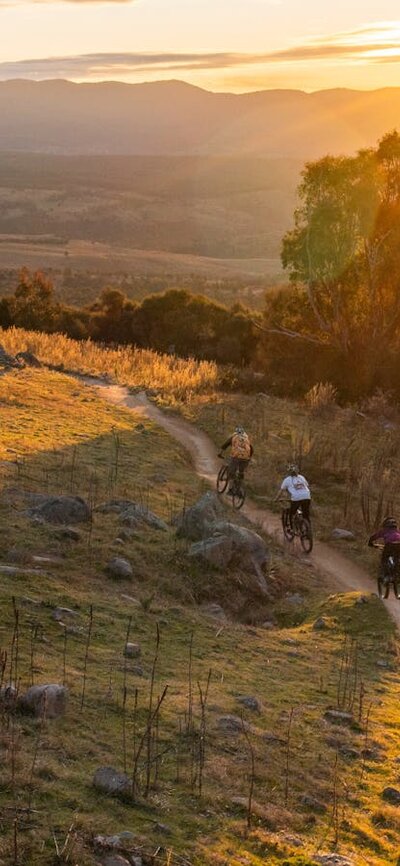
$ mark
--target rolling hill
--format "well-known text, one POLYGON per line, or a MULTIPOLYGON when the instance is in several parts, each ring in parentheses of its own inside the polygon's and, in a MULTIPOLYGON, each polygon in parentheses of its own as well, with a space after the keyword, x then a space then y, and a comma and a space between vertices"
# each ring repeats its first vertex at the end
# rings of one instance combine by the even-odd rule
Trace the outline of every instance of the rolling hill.
POLYGON ((277 157, 315 158, 326 152, 348 152, 373 144, 382 133, 400 123, 400 88, 389 88, 373 91, 356 91, 341 89, 309 93, 293 90, 271 90, 244 94, 212 93, 177 80, 136 85, 110 82, 77 84, 62 80, 39 81, 13 80, 0 83, 0 112, 2 119, 0 149, 72 154, 198 155, 251 155, 277 157))

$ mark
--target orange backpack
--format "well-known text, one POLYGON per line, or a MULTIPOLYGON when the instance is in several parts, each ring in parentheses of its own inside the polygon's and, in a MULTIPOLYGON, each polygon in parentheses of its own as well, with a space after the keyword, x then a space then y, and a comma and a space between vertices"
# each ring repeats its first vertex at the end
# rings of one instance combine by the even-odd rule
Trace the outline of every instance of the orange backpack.
POLYGON ((250 441, 247 433, 235 433, 232 438, 232 457, 249 460, 251 455, 251 450, 250 441))

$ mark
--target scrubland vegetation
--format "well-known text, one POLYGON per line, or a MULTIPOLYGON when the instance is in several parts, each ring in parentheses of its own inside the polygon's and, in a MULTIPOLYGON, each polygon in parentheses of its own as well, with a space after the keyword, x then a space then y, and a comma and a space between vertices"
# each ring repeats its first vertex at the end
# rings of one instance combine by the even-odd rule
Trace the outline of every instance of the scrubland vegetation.
POLYGON ((0 546, 2 562, 14 562, 18 574, 2 573, 0 644, 3 651, 3 685, 15 679, 21 692, 32 683, 64 682, 70 691, 67 712, 63 718, 38 720, 5 712, 1 714, 0 863, 48 866, 61 862, 89 866, 100 859, 93 837, 131 831, 134 854, 157 866, 262 865, 313 866, 317 856, 335 849, 351 858, 351 863, 379 866, 396 861, 400 831, 396 808, 381 800, 382 788, 397 781, 397 686, 395 629, 375 596, 331 595, 323 577, 271 544, 271 601, 252 598, 243 573, 220 573, 188 562, 185 541, 177 539, 174 531, 141 530, 126 540, 122 551, 133 564, 133 579, 115 582, 104 572, 107 561, 122 549, 116 544, 117 516, 94 510, 92 522, 80 529, 78 541, 61 538, 56 527, 34 522, 26 512, 25 497, 30 490, 81 494, 94 505, 108 498, 131 497, 148 505, 169 522, 173 512, 197 498, 202 489, 181 447, 146 419, 108 404, 77 380, 44 369, 12 371, 0 378, 3 489, 0 546), (111 765, 133 777, 136 753, 147 728, 151 688, 155 707, 165 687, 169 686, 151 733, 153 760, 148 791, 146 758, 137 763, 135 799, 110 797, 93 789, 92 776, 98 766, 111 765), (123 658, 127 636, 142 646, 139 660, 123 658), (202 604, 223 603, 228 619, 213 619, 202 604), (329 707, 352 714, 343 725, 325 715, 329 707), (255 696, 259 708, 253 711, 239 703, 242 696, 255 696), (60 606, 71 610, 60 623, 52 614, 60 606), (48 557, 32 575, 32 555, 48 557), (157 627, 161 639, 155 663, 157 627), (313 627, 322 617, 324 628, 313 627))

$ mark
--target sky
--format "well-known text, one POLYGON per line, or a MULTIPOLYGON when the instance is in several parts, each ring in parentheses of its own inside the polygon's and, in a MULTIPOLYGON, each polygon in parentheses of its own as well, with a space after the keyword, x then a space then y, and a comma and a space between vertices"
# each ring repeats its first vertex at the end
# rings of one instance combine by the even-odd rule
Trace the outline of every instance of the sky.
POLYGON ((238 92, 276 88, 294 88, 309 91, 338 87, 369 89, 400 85, 400 0, 283 0, 102 0, 0 0, 0 80, 15 78, 49 79, 66 78, 75 81, 116 80, 135 83, 165 79, 179 79, 210 90, 238 92))

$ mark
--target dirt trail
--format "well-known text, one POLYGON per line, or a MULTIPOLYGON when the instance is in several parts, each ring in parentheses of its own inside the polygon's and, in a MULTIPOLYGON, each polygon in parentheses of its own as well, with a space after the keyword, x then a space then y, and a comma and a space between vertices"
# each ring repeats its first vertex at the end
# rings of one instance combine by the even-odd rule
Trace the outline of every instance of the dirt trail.
MULTIPOLYGON (((183 419, 163 412, 149 400, 144 392, 132 394, 124 386, 110 385, 88 377, 84 377, 85 383, 96 387, 103 396, 112 403, 126 407, 142 414, 154 421, 184 446, 191 455, 197 474, 213 484, 220 465, 214 443, 206 434, 183 419)), ((340 552, 321 542, 315 542, 313 551, 309 558, 315 565, 331 577, 336 588, 345 591, 361 591, 370 592, 374 590, 374 582, 364 570, 349 560, 340 552)), ((282 534, 280 518, 269 510, 258 508, 252 501, 247 501, 242 511, 249 521, 268 535, 276 537, 279 542, 282 534)), ((385 603, 397 626, 400 627, 400 603, 393 596, 385 603)))

